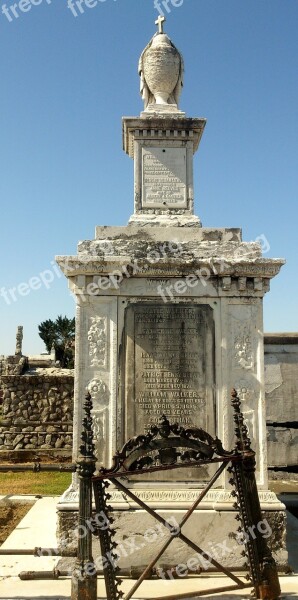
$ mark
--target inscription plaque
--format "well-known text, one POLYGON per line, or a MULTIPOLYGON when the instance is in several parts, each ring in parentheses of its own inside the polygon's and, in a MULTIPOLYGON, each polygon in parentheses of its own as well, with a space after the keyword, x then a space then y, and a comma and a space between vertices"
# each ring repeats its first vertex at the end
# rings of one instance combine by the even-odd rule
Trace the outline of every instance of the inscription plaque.
MULTIPOLYGON (((178 422, 184 427, 201 427, 215 436, 214 382, 214 326, 212 309, 208 306, 149 304, 139 303, 126 308, 125 331, 125 392, 126 418, 125 437, 127 439, 148 430, 152 424, 156 424, 164 413, 171 422, 178 422)), ((182 481, 187 479, 185 471, 181 477, 182 481)), ((162 475, 163 480, 167 479, 167 475, 162 475)))
POLYGON ((186 170, 186 148, 143 148, 142 161, 142 176, 143 180, 142 191, 142 204, 144 208, 165 208, 187 208, 187 193, 186 170))

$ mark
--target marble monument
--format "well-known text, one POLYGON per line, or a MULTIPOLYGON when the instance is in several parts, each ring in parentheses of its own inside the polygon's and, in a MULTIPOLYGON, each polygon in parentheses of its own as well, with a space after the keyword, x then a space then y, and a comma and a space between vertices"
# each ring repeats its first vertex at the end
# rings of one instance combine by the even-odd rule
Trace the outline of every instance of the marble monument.
MULTIPOLYGON (((140 117, 123 117, 123 150, 134 160, 134 211, 126 227, 97 226, 94 240, 79 243, 77 255, 56 257, 77 299, 74 437, 73 458, 77 457, 82 416, 82 405, 86 388, 91 392, 94 404, 94 425, 98 463, 110 467, 112 456, 128 438, 142 433, 163 415, 185 426, 197 425, 220 438, 225 448, 232 449, 234 445, 234 430, 229 392, 234 386, 240 394, 245 418, 257 457, 257 478, 263 511, 274 533, 272 546, 279 564, 286 564, 284 507, 268 488, 267 472, 263 350, 263 297, 285 260, 264 258, 259 242, 243 242, 240 228, 204 228, 194 210, 193 158, 200 145, 206 122, 204 118, 190 118, 178 108, 184 70, 183 57, 163 30, 163 19, 158 19, 158 30, 141 55, 139 70, 144 109, 140 117)), ((190 472, 162 474, 142 482, 131 479, 126 482, 150 505, 179 520, 211 473, 203 470, 199 473, 190 472)), ((193 518, 190 534, 203 546, 235 537, 237 526, 228 477, 223 474, 219 486, 209 491, 193 518)), ((132 533, 141 541, 151 519, 131 503, 126 495, 112 489, 110 499, 116 514, 119 542, 132 533)), ((59 506, 60 531, 67 532, 72 524, 78 504, 76 480, 62 497, 59 506)), ((140 543, 140 550, 122 561, 135 566, 148 564, 148 544, 140 543)), ((230 551, 221 561, 229 566, 242 565, 241 550, 233 545, 230 551)), ((165 560, 175 565, 175 544, 165 560)), ((189 551, 179 550, 179 559, 182 563, 189 551)))

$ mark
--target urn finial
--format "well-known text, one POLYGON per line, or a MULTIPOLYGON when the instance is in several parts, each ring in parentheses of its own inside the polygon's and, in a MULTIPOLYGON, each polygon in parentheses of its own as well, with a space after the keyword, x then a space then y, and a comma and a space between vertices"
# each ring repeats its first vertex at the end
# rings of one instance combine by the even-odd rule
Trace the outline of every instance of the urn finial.
POLYGON ((144 107, 146 112, 157 112, 162 113, 175 112, 179 112, 178 107, 179 99, 183 85, 184 69, 183 57, 163 29, 165 18, 160 16, 155 23, 159 29, 144 50, 139 61, 139 73, 141 80, 141 94, 144 101, 144 107))

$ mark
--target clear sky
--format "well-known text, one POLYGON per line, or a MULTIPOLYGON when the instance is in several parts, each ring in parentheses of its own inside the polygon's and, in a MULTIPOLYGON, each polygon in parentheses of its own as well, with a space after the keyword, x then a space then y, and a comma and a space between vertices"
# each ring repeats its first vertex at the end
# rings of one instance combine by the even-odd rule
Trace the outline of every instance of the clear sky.
MULTIPOLYGON (((78 240, 93 239, 95 225, 125 225, 133 210, 133 162, 122 150, 121 117, 139 115, 142 109, 137 64, 141 52, 156 30, 154 23, 159 14, 152 0, 89 0, 90 9, 83 3, 83 14, 76 8, 77 17, 67 6, 67 0, 6 0, 6 5, 0 0, 0 82, 0 158, 1 236, 0 289, 15 288, 35 277, 35 288, 23 297, 18 291, 9 303, 0 295, 0 354, 14 353, 16 326, 24 325, 24 354, 45 351, 36 329, 40 321, 60 315, 74 316, 74 302, 68 291, 66 279, 55 270, 54 255, 75 254, 78 240), (41 274, 47 283, 38 288, 41 274)), ((264 234, 271 248, 265 256, 287 258, 287 264, 273 282, 264 303, 265 331, 298 331, 297 225, 298 219, 297 195, 298 191, 297 145, 298 135, 298 0, 169 0, 166 31, 183 54, 186 65, 185 86, 180 106, 191 117, 206 117, 208 121, 195 164, 195 184, 196 212, 206 227, 243 227, 243 239, 250 241, 264 234)))

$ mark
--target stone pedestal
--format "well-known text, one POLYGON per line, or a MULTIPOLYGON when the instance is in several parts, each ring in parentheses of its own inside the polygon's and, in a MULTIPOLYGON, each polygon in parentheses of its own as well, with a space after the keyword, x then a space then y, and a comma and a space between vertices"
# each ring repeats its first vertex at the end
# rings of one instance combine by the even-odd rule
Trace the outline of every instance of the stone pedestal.
MULTIPOLYGON (((272 277, 278 273, 283 261, 262 258, 259 243, 242 243, 240 230, 130 225, 126 227, 97 227, 95 240, 80 243, 77 256, 57 258, 69 281, 70 287, 77 297, 74 458, 77 454, 82 416, 82 401, 87 387, 91 391, 94 403, 94 422, 97 447, 96 451, 100 464, 110 465, 113 454, 120 449, 127 438, 141 433, 164 413, 170 420, 179 422, 184 426, 198 425, 219 437, 227 449, 234 447, 234 429, 229 399, 231 387, 235 387, 239 393, 253 447, 257 455, 257 478, 263 510, 270 515, 267 522, 278 523, 280 538, 275 539, 276 559, 283 565, 286 560, 283 523, 283 507, 268 489, 267 476, 263 353, 262 300, 272 277)), ((127 484, 137 490, 140 497, 155 506, 175 514, 190 504, 197 488, 201 487, 210 474, 206 472, 196 476, 192 472, 159 477, 142 483, 132 479, 127 484)), ((202 509, 196 513, 196 536, 203 542, 208 530, 208 540, 215 543, 220 518, 223 538, 232 532, 233 504, 227 479, 223 476, 219 488, 209 493, 202 509)), ((131 506, 122 494, 115 490, 112 494, 112 503, 117 511, 121 525, 119 537, 127 535, 133 518, 137 527, 145 527, 136 508, 131 506)), ((59 507, 61 516, 77 507, 76 484, 64 494, 59 507)), ((133 558, 140 564, 146 564, 147 556, 140 552, 133 558)), ((240 560, 233 555, 232 564, 240 560)))
POLYGON ((206 119, 191 119, 178 115, 168 115, 166 111, 164 114, 156 114, 150 115, 143 113, 141 118, 123 118, 123 136, 124 150, 134 161, 134 213, 130 219, 130 224, 137 224, 193 226, 201 226, 199 218, 194 215, 193 157, 198 148, 206 123, 206 119))

